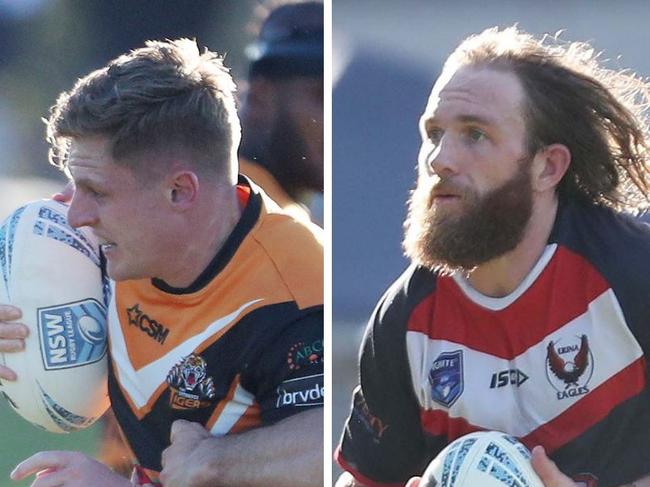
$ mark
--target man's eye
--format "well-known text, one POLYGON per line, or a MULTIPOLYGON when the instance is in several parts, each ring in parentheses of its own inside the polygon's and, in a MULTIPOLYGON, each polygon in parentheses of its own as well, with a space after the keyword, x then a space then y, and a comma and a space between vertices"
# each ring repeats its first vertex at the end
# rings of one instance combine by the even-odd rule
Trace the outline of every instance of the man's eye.
POLYGON ((467 132, 467 137, 473 142, 478 142, 483 140, 487 137, 485 133, 482 130, 474 128, 470 128, 467 132))
POLYGON ((442 129, 436 128, 432 128, 427 131, 427 138, 432 144, 437 145, 439 144, 442 138, 443 134, 443 133, 442 129))
POLYGON ((89 195, 97 199, 102 198, 106 195, 102 192, 98 190, 91 188, 87 188, 86 190, 89 195))

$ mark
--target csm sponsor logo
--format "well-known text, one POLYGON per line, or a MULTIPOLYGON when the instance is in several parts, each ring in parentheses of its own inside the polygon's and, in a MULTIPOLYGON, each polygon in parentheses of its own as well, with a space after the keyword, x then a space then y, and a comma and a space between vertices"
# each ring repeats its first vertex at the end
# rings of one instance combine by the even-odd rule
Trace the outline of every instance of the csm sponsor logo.
POLYGON ((324 397, 324 387, 323 374, 319 374, 292 379, 284 381, 278 386, 277 391, 276 408, 287 407, 309 407, 323 405, 324 397))
POLYGON ((37 312, 40 344, 44 368, 48 370, 68 368, 96 362, 103 358, 107 349, 106 311, 103 305, 92 298, 80 301, 46 308, 39 308, 37 312))
POLYGON ((171 389, 170 398, 170 406, 174 409, 197 409, 209 406, 216 395, 216 391, 212 377, 207 375, 207 364, 201 356, 194 354, 190 354, 174 365, 168 374, 166 380, 171 389))
POLYGON ((492 389, 497 388, 501 388, 510 385, 520 387, 529 377, 519 369, 508 369, 503 371, 495 373, 491 376, 490 387, 492 389))
POLYGON ((316 364, 322 363, 323 357, 323 343, 322 339, 317 339, 310 343, 299 342, 291 346, 287 353, 287 363, 290 370, 298 370, 306 366, 316 364))
POLYGON ((428 379, 431 389, 432 400, 448 408, 459 398, 462 393, 464 388, 463 373, 463 354, 461 350, 441 353, 433 362, 430 369, 428 379))
POLYGON ((587 335, 578 336, 558 339, 549 343, 547 347, 546 370, 547 379, 556 391, 556 398, 560 400, 585 394, 589 392, 588 384, 593 374, 594 362, 587 335))
POLYGON ((360 392, 360 387, 359 386, 355 392, 354 399, 353 414, 366 429, 370 432, 375 443, 379 443, 389 426, 383 419, 372 413, 364 397, 360 392))
POLYGON ((139 304, 136 304, 126 310, 128 315, 129 325, 134 326, 162 345, 169 334, 169 329, 162 324, 142 312, 139 307, 139 304))

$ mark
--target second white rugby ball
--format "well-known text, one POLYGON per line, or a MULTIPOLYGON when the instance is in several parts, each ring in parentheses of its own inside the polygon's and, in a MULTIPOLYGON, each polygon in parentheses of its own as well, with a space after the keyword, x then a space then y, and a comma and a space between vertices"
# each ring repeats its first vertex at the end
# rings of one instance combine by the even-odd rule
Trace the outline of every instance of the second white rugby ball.
POLYGON ((86 229, 72 229, 67 222, 67 206, 51 200, 43 200, 30 203, 14 211, 0 227, 0 303, 9 303, 22 309, 23 317, 19 320, 30 328, 24 351, 0 354, 0 362, 15 371, 18 377, 18 381, 1 380, 0 391, 16 412, 29 421, 49 431, 63 433, 85 428, 101 416, 109 405, 107 390, 107 335, 106 312, 107 287, 103 280, 98 246, 91 232, 86 229))
POLYGON ((530 463, 530 452, 522 443, 515 438, 504 433, 493 431, 471 433, 459 438, 448 445, 430 464, 423 475, 419 487, 504 487, 508 486, 529 487, 545 487, 542 482, 534 471, 530 463))

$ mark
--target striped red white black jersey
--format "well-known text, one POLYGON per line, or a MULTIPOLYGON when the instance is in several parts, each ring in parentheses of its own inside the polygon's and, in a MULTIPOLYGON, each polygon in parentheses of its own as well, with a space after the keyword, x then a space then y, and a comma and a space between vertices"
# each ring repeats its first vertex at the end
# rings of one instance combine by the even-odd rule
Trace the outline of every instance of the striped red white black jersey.
POLYGON ((650 391, 647 386, 647 355, 650 349, 650 226, 607 209, 573 203, 560 205, 554 227, 542 257, 514 292, 502 298, 489 298, 473 290, 461 275, 441 276, 421 267, 411 266, 385 294, 371 318, 364 341, 360 363, 361 382, 354 395, 353 406, 336 456, 340 464, 367 485, 403 485, 411 476, 420 474, 426 466, 451 440, 475 430, 500 430, 519 437, 529 448, 541 443, 562 471, 575 478, 584 472, 599 479, 599 486, 615 486, 633 481, 650 472, 650 391))
POLYGON ((153 472, 161 471, 161 453, 168 446, 171 423, 178 419, 200 422, 214 435, 227 435, 270 424, 323 403, 323 260, 321 230, 314 225, 301 223, 283 213, 257 186, 242 178, 238 187, 239 196, 245 207, 240 220, 222 248, 196 282, 186 289, 175 289, 156 279, 116 282, 109 307, 110 351, 109 391, 113 410, 130 447, 142 466, 153 472))

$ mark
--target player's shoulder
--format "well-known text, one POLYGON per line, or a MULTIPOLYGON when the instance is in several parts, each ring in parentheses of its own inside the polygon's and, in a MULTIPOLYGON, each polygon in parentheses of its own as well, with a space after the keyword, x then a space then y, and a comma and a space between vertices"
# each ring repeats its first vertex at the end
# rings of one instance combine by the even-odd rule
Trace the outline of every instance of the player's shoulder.
POLYGON ((650 311, 650 226, 633 216, 617 212, 609 208, 577 204, 561 207, 552 236, 553 241, 588 263, 605 281, 615 294, 631 329, 637 334, 646 327, 647 316, 650 311))
POLYGON ((263 207, 258 222, 249 234, 249 238, 256 246, 261 254, 261 258, 268 261, 273 268, 276 276, 296 300, 300 307, 317 304, 322 304, 323 297, 323 230, 316 225, 294 217, 281 210, 273 201, 263 196, 263 207))
POLYGON ((646 282, 650 280, 650 225, 631 215, 600 206, 577 203, 561 205, 553 232, 550 240, 563 246, 587 259, 595 267, 606 274, 627 273, 638 274, 637 270, 643 269, 648 271, 645 275, 646 282))
POLYGON ((371 320, 371 326, 381 333, 404 333, 411 314, 418 305, 435 291, 438 277, 435 272, 416 264, 411 264, 392 284, 383 295, 373 313, 371 320))

